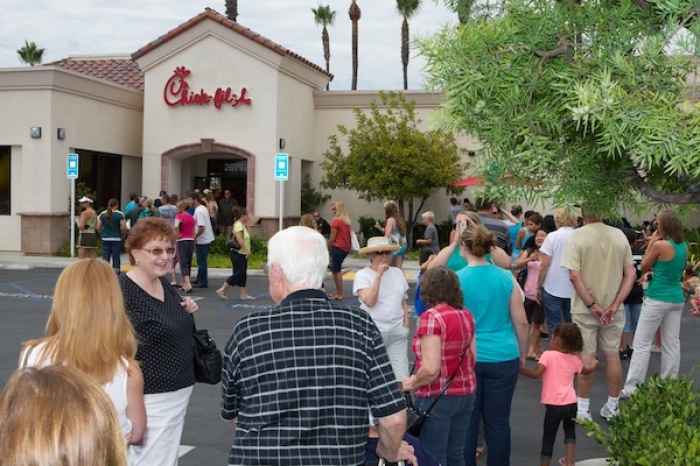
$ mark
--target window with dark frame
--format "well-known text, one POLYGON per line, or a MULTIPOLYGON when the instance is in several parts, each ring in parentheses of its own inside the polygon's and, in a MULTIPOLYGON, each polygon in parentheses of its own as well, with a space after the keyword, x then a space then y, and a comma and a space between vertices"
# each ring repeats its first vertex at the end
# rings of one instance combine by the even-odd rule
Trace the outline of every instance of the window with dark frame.
POLYGON ((0 215, 11 215, 11 156, 11 146, 0 146, 0 215))

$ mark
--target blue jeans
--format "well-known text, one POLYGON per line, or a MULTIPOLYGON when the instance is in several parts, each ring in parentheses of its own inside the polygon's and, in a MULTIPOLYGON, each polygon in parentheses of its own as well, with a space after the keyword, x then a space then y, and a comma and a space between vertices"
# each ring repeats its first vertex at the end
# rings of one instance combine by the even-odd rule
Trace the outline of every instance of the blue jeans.
POLYGON ((466 466, 476 466, 476 448, 480 419, 483 417, 485 442, 488 448, 487 466, 509 466, 511 446, 510 418, 511 404, 518 377, 519 358, 511 361, 492 363, 476 363, 477 387, 475 405, 470 418, 464 454, 466 466))
POLYGON ((562 322, 562 313, 565 323, 572 323, 571 312, 571 298, 562 298, 551 295, 542 288, 542 303, 545 313, 548 332, 550 336, 550 340, 553 333, 553 328, 558 324, 562 322))
POLYGON ((636 332, 637 326, 641 312, 642 308, 642 303, 634 303, 630 304, 624 304, 625 314, 625 322, 624 326, 623 333, 632 333, 636 332))
POLYGON ((203 287, 208 286, 208 255, 210 250, 211 242, 206 244, 196 244, 196 254, 198 271, 196 280, 199 286, 203 287))
POLYGON ((121 261, 120 263, 121 247, 121 240, 112 241, 112 240, 103 241, 102 259, 109 263, 111 258, 112 263, 112 267, 118 275, 120 273, 121 261))
MULTIPOLYGON (((436 457, 442 466, 464 466, 464 450, 469 420, 474 406, 476 394, 460 396, 452 396, 444 395, 438 400, 422 427, 420 438, 424 447, 436 457)), ((425 412, 430 406, 436 397, 415 397, 416 408, 421 412, 425 412)))

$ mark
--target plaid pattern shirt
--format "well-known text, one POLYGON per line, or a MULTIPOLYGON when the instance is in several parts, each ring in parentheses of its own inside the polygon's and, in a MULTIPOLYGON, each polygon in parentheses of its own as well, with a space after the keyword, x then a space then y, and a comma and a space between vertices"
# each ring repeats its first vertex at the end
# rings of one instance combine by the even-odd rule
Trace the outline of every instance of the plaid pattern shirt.
POLYGON ((325 294, 316 290, 303 290, 289 295, 278 307, 246 316, 235 327, 225 349, 222 376, 222 419, 229 420, 238 417, 235 440, 229 455, 229 465, 362 465, 364 458, 364 450, 367 439, 369 409, 377 419, 405 410, 405 403, 397 385, 380 333, 366 312, 350 306, 331 306, 325 294))
POLYGON ((440 337, 441 343, 441 365, 439 377, 432 383, 416 389, 415 396, 428 397, 437 396, 452 375, 456 371, 456 375, 445 392, 445 395, 459 396, 472 394, 476 392, 475 358, 470 349, 470 344, 475 335, 475 322, 471 312, 466 309, 457 309, 445 304, 439 304, 422 314, 413 339, 413 350, 416 357, 416 373, 422 364, 422 354, 420 342, 421 337, 428 335, 436 335, 440 337), (461 368, 457 369, 461 359, 461 368))

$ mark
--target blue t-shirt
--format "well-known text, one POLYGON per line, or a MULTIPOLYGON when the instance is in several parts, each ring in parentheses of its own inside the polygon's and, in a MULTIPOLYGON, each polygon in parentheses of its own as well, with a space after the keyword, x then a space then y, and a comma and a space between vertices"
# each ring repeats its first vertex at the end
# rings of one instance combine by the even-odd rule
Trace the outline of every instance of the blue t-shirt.
POLYGON ((476 327, 477 362, 503 362, 519 358, 519 346, 516 333, 510 317, 510 297, 514 287, 512 272, 487 263, 487 265, 466 266, 457 272, 464 298, 463 304, 474 316, 476 327))

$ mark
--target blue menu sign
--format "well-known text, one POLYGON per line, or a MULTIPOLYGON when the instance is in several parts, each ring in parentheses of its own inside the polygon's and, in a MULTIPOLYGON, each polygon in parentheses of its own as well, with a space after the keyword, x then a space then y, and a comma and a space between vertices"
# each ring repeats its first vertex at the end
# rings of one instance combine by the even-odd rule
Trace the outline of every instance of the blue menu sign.
POLYGON ((72 153, 68 154, 67 161, 67 177, 70 179, 77 179, 79 175, 79 158, 78 154, 72 153))
POLYGON ((285 153, 275 154, 275 181, 284 181, 288 180, 289 168, 289 155, 285 153))

